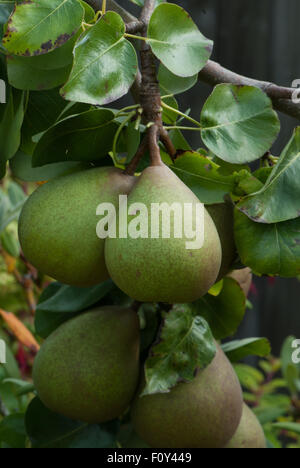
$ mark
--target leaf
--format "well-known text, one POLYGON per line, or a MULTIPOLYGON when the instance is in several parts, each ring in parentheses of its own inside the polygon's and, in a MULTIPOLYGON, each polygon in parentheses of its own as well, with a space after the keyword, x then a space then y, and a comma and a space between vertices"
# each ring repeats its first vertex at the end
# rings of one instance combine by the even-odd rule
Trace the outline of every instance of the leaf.
POLYGON ((237 362, 243 359, 248 356, 257 356, 264 357, 269 355, 271 351, 271 347, 269 341, 264 338, 249 338, 251 339, 238 340, 227 343, 221 346, 223 350, 231 362, 237 362))
POLYGON ((212 52, 213 42, 204 37, 198 29, 188 13, 182 8, 174 4, 163 3, 157 7, 151 17, 148 29, 148 40, 153 52, 156 56, 164 65, 169 70, 174 74, 181 77, 190 77, 198 73, 204 67, 212 52))
POLYGON ((255 413, 260 423, 260 424, 264 425, 275 421, 286 414, 286 408, 278 407, 260 407, 255 409, 255 413))
POLYGON ((80 27, 84 16, 84 10, 82 5, 76 0, 37 0, 34 2, 26 2, 16 5, 13 15, 9 18, 8 25, 3 40, 3 45, 10 53, 27 57, 32 56, 42 55, 62 46, 73 36, 74 36, 80 27))
POLYGON ((0 423, 0 442, 4 442, 9 448, 25 448, 26 436, 25 426, 24 419, 24 414, 19 413, 11 415, 4 418, 0 423))
POLYGON ((61 47, 45 55, 29 57, 23 57, 12 55, 7 56, 7 70, 9 83, 14 87, 18 89, 25 90, 38 91, 51 89, 59 86, 66 82, 71 71, 73 60, 73 49, 77 39, 82 31, 81 29, 77 34, 61 47))
POLYGON ((235 371, 236 372, 241 384, 245 389, 253 391, 257 391, 258 390, 260 385, 264 382, 264 377, 262 373, 256 369, 250 366, 243 364, 237 364, 233 366, 235 371))
POLYGON ((51 283, 43 293, 37 306, 35 321, 35 325, 36 331, 41 337, 45 338, 51 334, 61 324, 77 315, 82 311, 87 309, 96 303, 112 290, 114 286, 111 280, 105 282, 90 288, 80 288, 59 284, 61 283, 51 283))
POLYGON ((45 407, 37 397, 30 403, 25 416, 25 423, 27 433, 31 441, 33 448, 110 448, 115 447, 116 434, 119 428, 119 423, 114 421, 99 425, 89 425, 85 423, 71 420, 65 417, 52 412, 45 407))
POLYGON ((66 174, 72 171, 82 170, 87 168, 86 166, 77 162, 63 162, 48 164, 41 167, 35 168, 32 167, 32 157, 20 151, 18 151, 16 155, 10 161, 10 167, 12 172, 14 176, 23 181, 30 182, 43 182, 48 181, 52 179, 66 174))
POLYGON ((26 196, 22 189, 17 183, 11 182, 8 187, 8 193, 6 194, 0 191, 0 232, 2 232, 10 223, 18 218, 21 209, 27 197, 26 196))
POLYGON ((193 76, 185 78, 179 77, 170 72, 162 63, 159 68, 158 77, 159 82, 160 86, 165 92, 165 94, 180 94, 190 89, 197 83, 198 79, 198 73, 193 76))
POLYGON ((0 3, 0 39, 2 39, 3 34, 4 30, 4 26, 13 10, 14 10, 15 5, 15 1, 14 0, 10 1, 3 1, 1 0, 0 3))
POLYGON ((273 426, 274 427, 285 431, 292 432, 296 434, 300 435, 300 424, 298 423, 285 422, 281 422, 279 423, 274 423, 273 426))
POLYGON ((87 103, 95 105, 104 105, 116 100, 128 92, 134 80, 137 73, 137 58, 135 50, 131 43, 124 38, 125 29, 125 25, 121 17, 116 12, 108 12, 92 27, 82 37, 77 43, 74 50, 74 62, 72 71, 68 81, 61 91, 62 96, 68 100, 87 103))
POLYGON ((226 338, 233 335, 236 331, 244 316, 246 307, 246 301, 244 293, 240 286, 234 279, 224 277, 222 290, 218 296, 213 296, 208 294, 194 303, 195 310, 207 320, 214 336, 218 340, 226 338))
POLYGON ((12 313, 7 312, 1 309, 0 310, 0 314, 3 319, 6 323, 11 332, 14 334, 18 341, 30 349, 36 352, 41 348, 35 339, 32 334, 22 322, 12 313))
POLYGON ((216 353, 216 347, 213 337, 206 321, 201 317, 195 315, 189 305, 177 305, 166 315, 163 327, 161 331, 159 343, 154 345, 145 364, 145 374, 146 386, 141 395, 148 395, 158 393, 166 393, 178 383, 183 380, 189 382, 194 379, 197 369, 202 369, 211 363, 216 353))
POLYGON ((258 88, 249 86, 239 86, 228 84, 221 84, 216 87, 202 108, 201 118, 200 122, 202 127, 202 138, 207 147, 216 155, 223 160, 236 164, 242 164, 249 163, 261 157, 268 151, 278 135, 280 129, 280 125, 278 117, 276 113, 272 108, 272 103, 268 96, 258 88))
POLYGON ((106 156, 108 152, 112 150, 113 142, 115 134, 118 128, 118 124, 114 120, 114 113, 107 109, 98 109, 85 112, 81 114, 69 117, 56 124, 43 134, 34 151, 32 162, 33 167, 41 166, 55 162, 70 161, 96 161, 106 156))
POLYGON ((278 162, 274 167, 266 183, 262 189, 251 196, 243 200, 237 205, 238 209, 244 213, 251 219, 257 222, 270 224, 277 223, 297 218, 300 216, 300 190, 298 181, 300 173, 300 126, 294 132, 293 137, 283 151, 278 162))
POLYGON ((256 223, 251 220, 245 215, 239 211, 235 209, 235 238, 237 249, 243 264, 250 267, 256 273, 261 275, 278 276, 290 278, 300 275, 300 218, 293 220, 275 224, 266 224, 256 223))
POLYGON ((171 168, 182 181, 192 190, 202 203, 211 204, 224 202, 224 196, 232 191, 235 183, 233 176, 224 176, 219 173, 219 166, 212 162, 207 158, 195 152, 191 152, 187 151, 177 158, 171 168))

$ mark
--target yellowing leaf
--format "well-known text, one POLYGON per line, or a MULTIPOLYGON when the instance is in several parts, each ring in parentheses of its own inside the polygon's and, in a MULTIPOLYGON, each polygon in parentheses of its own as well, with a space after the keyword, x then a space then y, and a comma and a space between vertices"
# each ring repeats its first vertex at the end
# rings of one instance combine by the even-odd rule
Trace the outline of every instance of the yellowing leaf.
POLYGON ((0 314, 13 334, 14 334, 18 341, 32 350, 37 352, 41 348, 37 342, 30 331, 24 325, 13 313, 7 312, 0 308, 0 314))

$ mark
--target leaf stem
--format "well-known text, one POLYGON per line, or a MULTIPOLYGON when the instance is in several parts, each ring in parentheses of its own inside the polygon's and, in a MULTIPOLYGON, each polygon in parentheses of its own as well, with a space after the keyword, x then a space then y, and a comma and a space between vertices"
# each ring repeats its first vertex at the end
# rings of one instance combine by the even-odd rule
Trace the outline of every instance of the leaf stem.
POLYGON ((147 37, 139 36, 127 33, 126 34, 125 32, 124 37, 134 39, 145 41, 146 41, 147 43, 148 39, 147 37))
POLYGON ((112 151, 113 153, 113 160, 116 165, 117 159, 117 145, 119 137, 123 129, 132 118, 136 115, 136 111, 132 111, 124 121, 122 122, 117 131, 114 138, 112 151))
POLYGON ((102 15, 105 15, 106 13, 106 0, 102 0, 102 15))
POLYGON ((164 127, 165 130, 172 130, 176 129, 179 130, 196 131, 198 132, 202 129, 200 128, 191 127, 177 126, 171 126, 167 127, 164 127))
POLYGON ((200 128, 201 128, 201 124, 197 121, 191 117, 176 109, 170 106, 163 102, 161 104, 163 108, 167 109, 173 112, 191 122, 198 126, 200 128))

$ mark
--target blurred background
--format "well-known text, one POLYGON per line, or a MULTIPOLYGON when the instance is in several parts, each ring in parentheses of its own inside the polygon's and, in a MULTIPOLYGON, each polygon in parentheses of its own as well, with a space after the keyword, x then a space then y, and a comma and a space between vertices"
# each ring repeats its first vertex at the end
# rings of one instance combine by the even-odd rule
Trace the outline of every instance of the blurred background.
MULTIPOLYGON (((273 82, 279 85, 290 87, 295 79, 300 79, 300 30, 299 26, 300 2, 296 0, 179 0, 175 2, 188 10, 204 35, 214 41, 214 50, 212 58, 223 66, 240 74, 260 80, 273 82)), ((300 337, 300 282, 296 279, 281 279, 255 278, 249 298, 254 308, 248 313, 239 333, 239 337, 266 336, 271 340, 274 355, 278 355, 284 339, 289 335, 300 337)), ((192 114, 198 119, 202 107, 211 90, 210 86, 200 83, 190 91, 182 95, 179 100, 182 110, 188 109, 192 105, 192 114)), ((280 115, 282 126, 280 135, 274 145, 273 152, 278 156, 290 138, 294 128, 299 122, 287 116, 280 115)), ((194 148, 198 148, 201 143, 198 135, 190 131, 188 138, 194 148)), ((120 4, 127 8, 129 3, 127 0, 121 0, 120 4)), ((139 11, 133 5, 131 9, 132 13, 139 11)))

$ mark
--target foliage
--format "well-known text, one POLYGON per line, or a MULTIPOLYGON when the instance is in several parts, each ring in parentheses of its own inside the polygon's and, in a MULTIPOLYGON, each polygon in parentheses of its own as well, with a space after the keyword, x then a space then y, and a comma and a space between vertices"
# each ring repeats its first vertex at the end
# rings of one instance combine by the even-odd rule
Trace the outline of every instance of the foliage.
MULTIPOLYGON (((279 119, 268 96, 256 87, 225 84, 216 86, 201 110, 199 122, 180 110, 175 97, 196 85, 199 71, 205 66, 211 54, 213 43, 203 35, 188 14, 177 5, 158 0, 145 37, 128 34, 124 20, 118 13, 111 11, 95 12, 82 0, 42 0, 18 3, 0 0, 0 83, 6 83, 5 103, 0 103, 0 310, 3 323, 0 337, 7 345, 7 363, 0 366, 0 448, 49 447, 118 447, 132 430, 128 415, 103 425, 88 425, 51 413, 37 397, 31 378, 32 363, 40 343, 62 323, 96 305, 114 304, 137 306, 109 280, 92 288, 78 288, 54 282, 34 269, 23 256, 17 237, 18 216, 27 197, 38 184, 83 168, 108 165, 123 168, 132 161, 147 130, 139 103, 122 109, 111 107, 112 103, 130 92, 138 71, 139 40, 147 43, 160 63, 158 78, 162 97, 163 123, 177 154, 167 154, 167 148, 160 146, 162 159, 205 204, 222 203, 227 197, 235 206, 235 237, 238 254, 237 264, 248 266, 258 275, 293 277, 300 275, 299 127, 280 156, 271 156, 269 152, 280 131, 279 119), (196 131, 206 148, 192 149, 183 135, 182 130, 196 131), (260 169, 253 172, 248 164, 259 160, 260 169)), ((146 393, 167 392, 180 381, 192 381, 197 369, 206 367, 215 355, 215 340, 226 340, 235 334, 246 312, 246 299, 238 283, 226 277, 221 283, 193 304, 174 305, 169 309, 163 304, 138 304, 141 327, 141 363, 145 368, 146 393)), ((245 390, 245 399, 254 409, 272 446, 300 447, 299 425, 300 397, 300 368, 291 363, 291 339, 284 344, 281 360, 269 358, 260 362, 260 370, 236 363, 236 371, 245 390)), ((234 364, 250 355, 262 358, 270 354, 270 344, 265 338, 251 338, 246 340, 228 342, 222 347, 234 364)), ((136 5, 143 6, 143 0, 132 0, 136 5)), ((147 162, 146 158, 137 169, 142 170, 147 162)))

